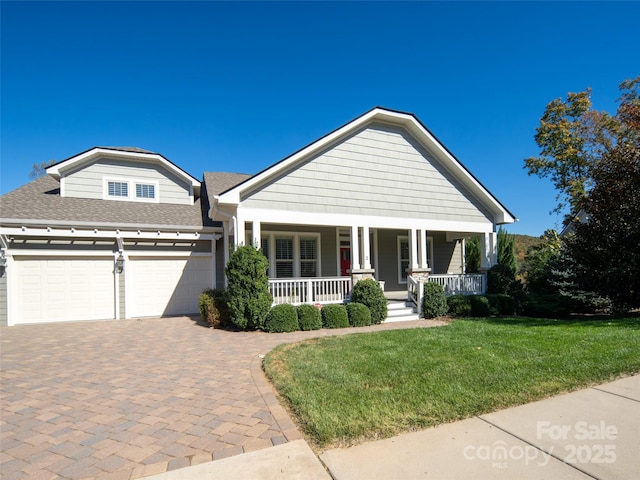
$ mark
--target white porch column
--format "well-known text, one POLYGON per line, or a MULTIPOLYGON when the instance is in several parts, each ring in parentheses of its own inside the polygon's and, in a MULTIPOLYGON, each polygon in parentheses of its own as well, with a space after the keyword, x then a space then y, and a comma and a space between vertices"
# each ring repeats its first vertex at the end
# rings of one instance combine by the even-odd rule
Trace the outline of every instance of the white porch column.
POLYGON ((240 246, 244 245, 245 243, 246 230, 244 218, 240 216, 240 212, 238 208, 238 213, 236 218, 236 222, 234 234, 234 248, 236 249, 240 246))
POLYGON ((261 225, 260 221, 254 220, 252 223, 252 244, 256 249, 260 249, 261 247, 261 225))
POLYGON ((371 253, 370 244, 370 235, 368 226, 363 226, 362 230, 363 240, 363 256, 364 264, 363 268, 366 270, 371 269, 371 264, 370 251, 371 253))
POLYGON ((417 231, 415 228, 412 228, 409 233, 410 233, 410 267, 413 271, 418 268, 418 252, 417 231))
POLYGON ((495 232, 485 232, 481 238, 481 270, 488 270, 497 263, 497 236, 495 232))
POLYGON ((216 273, 217 267, 217 243, 218 235, 215 235, 211 242, 212 264, 212 288, 215 289, 217 288, 217 271, 216 273))
POLYGON ((358 232, 359 228, 355 225, 352 225, 351 230, 351 267, 352 271, 360 269, 359 246, 359 236, 358 232))
POLYGON ((427 229, 420 229, 420 250, 419 254, 420 258, 420 268, 425 269, 429 268, 428 248, 427 233, 427 229))

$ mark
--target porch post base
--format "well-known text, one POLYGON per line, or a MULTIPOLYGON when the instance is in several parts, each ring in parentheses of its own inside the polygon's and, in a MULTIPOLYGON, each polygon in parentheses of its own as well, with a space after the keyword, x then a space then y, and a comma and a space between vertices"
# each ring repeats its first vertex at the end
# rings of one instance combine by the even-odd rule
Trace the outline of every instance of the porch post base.
POLYGON ((412 276, 414 278, 419 281, 422 280, 422 281, 426 281, 431 272, 431 268, 415 268, 413 269, 407 269, 408 274, 412 276))
POLYGON ((348 272, 351 276, 352 280, 352 284, 354 285, 360 280, 368 279, 370 278, 374 278, 375 269, 355 269, 351 270, 348 270, 348 272))

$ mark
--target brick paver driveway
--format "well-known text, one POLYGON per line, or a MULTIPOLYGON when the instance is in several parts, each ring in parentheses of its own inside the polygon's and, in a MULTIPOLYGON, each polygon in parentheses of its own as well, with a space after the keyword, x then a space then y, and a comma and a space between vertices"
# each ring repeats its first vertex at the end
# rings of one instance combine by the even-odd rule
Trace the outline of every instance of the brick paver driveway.
POLYGON ((355 329, 277 334, 257 332, 232 332, 209 329, 187 317, 93 322, 75 322, 1 328, 1 400, 0 473, 3 479, 78 478, 131 479, 275 445, 301 437, 296 427, 276 401, 273 392, 262 375, 260 356, 279 344, 313 337, 383 329, 428 326, 428 322, 405 322, 355 329))

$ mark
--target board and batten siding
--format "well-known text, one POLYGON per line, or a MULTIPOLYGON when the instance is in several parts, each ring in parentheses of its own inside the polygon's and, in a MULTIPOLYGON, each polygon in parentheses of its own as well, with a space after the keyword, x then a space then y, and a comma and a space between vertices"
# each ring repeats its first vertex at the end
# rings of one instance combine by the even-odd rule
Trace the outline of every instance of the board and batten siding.
MULTIPOLYGON (((139 162, 101 158, 65 176, 64 181, 64 196, 69 197, 103 199, 104 178, 125 179, 153 182, 158 184, 159 203, 186 204, 191 204, 190 189, 189 185, 161 166, 139 162)), ((130 188, 135 188, 132 184, 130 188)))
POLYGON ((257 208, 335 214, 368 215, 441 220, 452 220, 485 223, 494 219, 491 213, 473 196, 424 148, 405 130, 383 125, 372 124, 316 156, 297 168, 287 172, 269 184, 246 194, 242 200, 243 206, 257 208))

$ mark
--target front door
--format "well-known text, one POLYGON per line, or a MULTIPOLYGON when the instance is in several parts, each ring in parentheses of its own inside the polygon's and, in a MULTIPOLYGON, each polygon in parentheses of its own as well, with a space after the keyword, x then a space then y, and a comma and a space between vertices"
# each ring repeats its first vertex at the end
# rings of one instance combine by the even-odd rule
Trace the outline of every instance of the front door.
POLYGON ((348 276, 348 272, 351 268, 351 256, 350 247, 340 247, 340 258, 341 276, 348 276))

